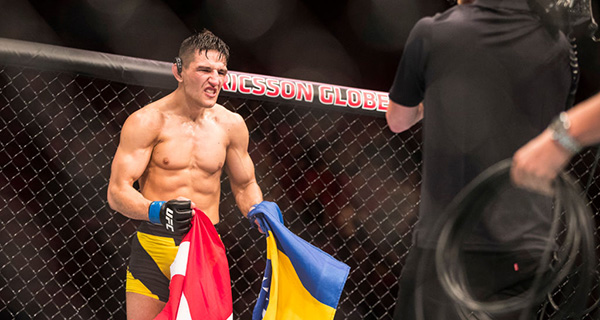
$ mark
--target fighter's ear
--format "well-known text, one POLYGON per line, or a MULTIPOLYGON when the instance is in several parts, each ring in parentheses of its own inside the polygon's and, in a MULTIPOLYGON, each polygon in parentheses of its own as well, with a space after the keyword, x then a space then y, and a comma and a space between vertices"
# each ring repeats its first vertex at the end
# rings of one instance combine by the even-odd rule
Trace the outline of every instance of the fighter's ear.
POLYGON ((177 57, 172 65, 172 72, 177 81, 180 82, 182 81, 181 73, 182 71, 182 63, 180 58, 178 57, 177 57))
POLYGON ((183 66, 183 63, 181 58, 179 57, 175 57, 174 61, 175 67, 176 65, 177 71, 180 75, 181 74, 183 66))

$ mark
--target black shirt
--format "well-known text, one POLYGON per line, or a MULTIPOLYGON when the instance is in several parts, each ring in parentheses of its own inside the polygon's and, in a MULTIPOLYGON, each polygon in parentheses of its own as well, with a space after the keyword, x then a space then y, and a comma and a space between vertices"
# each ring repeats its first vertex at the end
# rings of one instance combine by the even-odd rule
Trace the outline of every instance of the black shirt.
MULTIPOLYGON (((424 101, 424 160, 419 223, 417 227, 417 246, 434 247, 438 234, 433 231, 445 209, 458 192, 486 168, 499 161, 511 157, 516 150, 545 129, 553 117, 565 108, 571 84, 571 70, 569 64, 570 45, 562 33, 550 33, 529 9, 525 0, 479 0, 470 5, 458 5, 434 17, 422 18, 411 31, 390 94, 390 100, 405 106, 415 106, 424 101)), ((487 211, 484 220, 467 242, 467 248, 481 250, 497 250, 541 248, 545 245, 551 220, 551 199, 515 190, 508 190, 499 197, 498 203, 487 211)))

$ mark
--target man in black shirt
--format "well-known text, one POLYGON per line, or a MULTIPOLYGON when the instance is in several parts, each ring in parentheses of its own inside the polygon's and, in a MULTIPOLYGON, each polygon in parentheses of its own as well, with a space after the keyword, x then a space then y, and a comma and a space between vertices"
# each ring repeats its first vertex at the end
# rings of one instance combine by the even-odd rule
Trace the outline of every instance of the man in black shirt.
MULTIPOLYGON (((433 259, 424 265, 419 263, 423 257, 432 257, 439 234, 437 230, 448 205, 460 190, 484 170, 499 161, 511 157, 519 147, 542 131, 555 115, 565 109, 571 88, 570 45, 563 33, 544 26, 537 15, 530 10, 527 0, 477 0, 472 3, 456 6, 438 15, 421 19, 411 31, 390 94, 390 104, 386 117, 391 131, 402 132, 424 118, 423 179, 419 212, 420 218, 414 234, 414 243, 402 274, 394 319, 460 319, 455 304, 445 293, 438 282, 433 259)), ((526 290, 534 275, 538 260, 548 241, 548 233, 551 223, 551 198, 509 188, 499 195, 496 204, 486 210, 481 222, 463 244, 465 265, 472 291, 491 300, 514 296, 526 290)), ((517 313, 503 315, 495 319, 517 319, 517 313)))

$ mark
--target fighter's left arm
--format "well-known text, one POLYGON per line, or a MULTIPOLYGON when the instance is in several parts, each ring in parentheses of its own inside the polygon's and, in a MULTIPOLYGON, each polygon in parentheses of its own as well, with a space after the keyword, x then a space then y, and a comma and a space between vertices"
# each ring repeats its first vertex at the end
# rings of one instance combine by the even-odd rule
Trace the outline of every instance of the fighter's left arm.
POLYGON ((244 216, 250 211, 251 207, 263 201, 262 192, 256 180, 254 164, 248 152, 249 136, 248 129, 242 117, 238 114, 234 114, 229 131, 229 143, 226 155, 225 169, 229 177, 232 190, 238 207, 244 216))

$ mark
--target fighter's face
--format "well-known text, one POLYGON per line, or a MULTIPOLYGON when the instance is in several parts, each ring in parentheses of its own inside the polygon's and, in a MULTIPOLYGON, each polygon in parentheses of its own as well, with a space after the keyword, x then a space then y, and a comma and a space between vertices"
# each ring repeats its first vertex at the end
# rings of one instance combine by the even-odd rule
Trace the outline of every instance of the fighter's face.
POLYGON ((225 58, 220 56, 219 52, 214 50, 196 52, 191 58, 193 59, 185 64, 181 74, 182 82, 187 98, 191 100, 202 107, 211 107, 216 104, 218 96, 226 78, 227 70, 226 62, 225 58))

